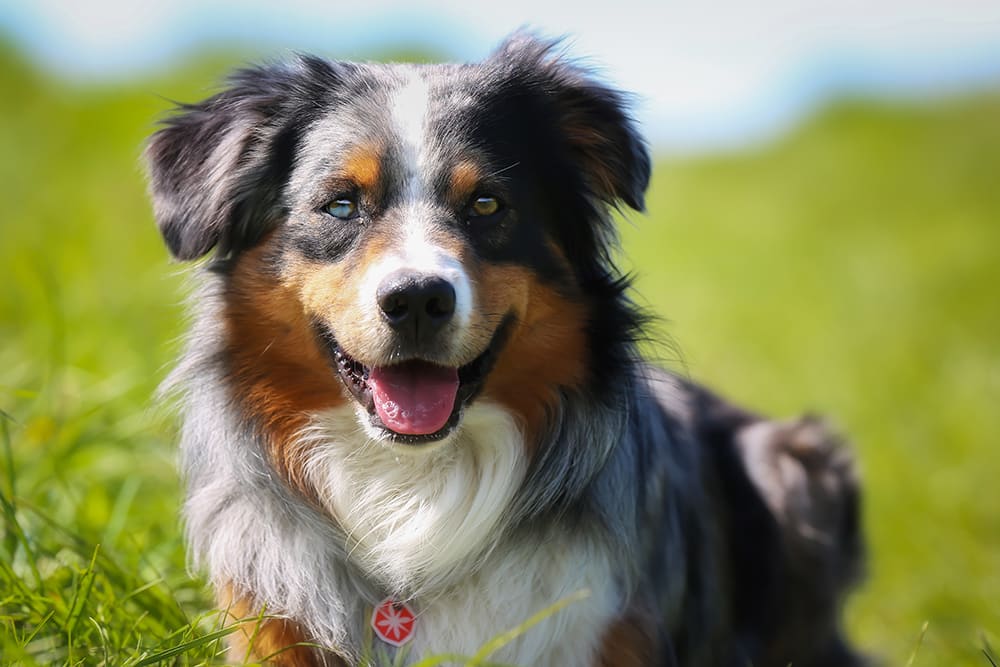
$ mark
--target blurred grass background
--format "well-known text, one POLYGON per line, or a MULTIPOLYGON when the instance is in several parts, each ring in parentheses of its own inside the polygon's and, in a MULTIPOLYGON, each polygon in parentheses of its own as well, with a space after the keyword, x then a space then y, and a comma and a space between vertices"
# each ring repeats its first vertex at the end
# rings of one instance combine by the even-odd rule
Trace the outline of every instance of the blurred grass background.
MULTIPOLYGON (((763 412, 785 415, 811 409, 828 414, 855 441, 865 481, 865 519, 871 547, 870 578, 846 610, 852 635, 891 665, 989 665, 985 647, 1000 630, 1000 176, 1000 94, 905 106, 843 100, 775 143, 715 158, 658 159, 647 214, 623 224, 625 265, 637 273, 639 291, 684 355, 676 368, 763 412)), ((139 160, 142 142, 172 99, 192 101, 206 96, 232 58, 210 56, 144 82, 81 86, 37 72, 9 48, 0 47, 0 407, 0 498, 4 515, 0 545, 0 662, 11 663, 202 664, 219 649, 205 585, 185 572, 171 420, 158 412, 152 395, 174 356, 183 324, 182 272, 170 263, 150 217, 139 160)))

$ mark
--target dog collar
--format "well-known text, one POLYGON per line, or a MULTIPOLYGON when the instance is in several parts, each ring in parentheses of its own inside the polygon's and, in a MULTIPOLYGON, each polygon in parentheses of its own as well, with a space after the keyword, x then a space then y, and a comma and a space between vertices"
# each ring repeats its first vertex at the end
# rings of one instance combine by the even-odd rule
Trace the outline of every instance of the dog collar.
POLYGON ((371 625, 376 635, 381 640, 395 647, 401 647, 412 639, 415 628, 415 615, 409 606, 402 602, 397 602, 391 597, 387 597, 374 608, 371 619, 371 625))

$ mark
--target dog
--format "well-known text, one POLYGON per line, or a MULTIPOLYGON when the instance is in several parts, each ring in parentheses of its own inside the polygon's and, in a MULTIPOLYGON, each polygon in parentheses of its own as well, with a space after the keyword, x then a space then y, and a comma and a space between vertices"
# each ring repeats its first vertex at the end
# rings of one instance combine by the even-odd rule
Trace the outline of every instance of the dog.
POLYGON ((488 660, 525 666, 825 666, 862 664, 841 631, 840 608, 863 566, 858 483, 850 451, 814 416, 775 422, 738 407, 684 377, 657 369, 636 352, 647 318, 630 298, 630 280, 615 267, 615 208, 642 210, 652 163, 629 110, 629 98, 568 59, 559 43, 519 31, 482 62, 457 65, 362 64, 309 57, 239 70, 215 97, 178 108, 151 137, 145 152, 155 217, 169 250, 178 261, 202 258, 187 348, 167 385, 180 396, 182 465, 187 491, 184 515, 193 561, 209 571, 221 607, 241 622, 230 636, 232 660, 250 658, 285 665, 368 665, 379 656, 406 665, 432 654, 472 656, 499 633, 519 628, 488 660))

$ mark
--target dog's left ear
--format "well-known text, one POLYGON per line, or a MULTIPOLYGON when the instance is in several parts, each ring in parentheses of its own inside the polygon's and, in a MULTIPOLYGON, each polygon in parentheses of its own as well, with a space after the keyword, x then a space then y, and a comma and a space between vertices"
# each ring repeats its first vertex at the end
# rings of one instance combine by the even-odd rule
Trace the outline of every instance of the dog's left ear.
POLYGON ((622 202, 636 210, 643 210, 645 193, 650 179, 651 161, 647 146, 628 112, 629 102, 626 95, 601 83, 585 69, 559 56, 559 41, 543 40, 523 31, 509 37, 499 48, 495 56, 498 62, 509 63, 521 77, 529 81, 553 103, 557 116, 556 120, 563 135, 573 162, 582 166, 587 187, 600 199, 612 206, 622 202))

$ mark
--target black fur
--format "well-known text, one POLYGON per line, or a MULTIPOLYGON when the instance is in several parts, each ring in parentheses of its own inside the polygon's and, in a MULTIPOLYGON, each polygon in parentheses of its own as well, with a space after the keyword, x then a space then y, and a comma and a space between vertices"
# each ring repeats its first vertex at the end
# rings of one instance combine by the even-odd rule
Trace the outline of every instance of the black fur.
POLYGON ((165 120, 164 127, 153 136, 146 150, 155 215, 168 248, 177 259, 193 260, 217 248, 220 259, 254 245, 266 232, 279 224, 287 214, 282 201, 284 181, 292 166, 303 128, 316 116, 318 100, 329 99, 343 76, 342 67, 316 58, 302 58, 293 65, 260 66, 241 70, 230 78, 226 90, 198 104, 178 106, 178 113, 165 120))
MULTIPOLYGON (((644 365, 635 348, 646 318, 628 297, 630 283, 612 261, 617 237, 611 211, 620 204, 642 211, 651 165, 648 149, 628 114, 628 99, 559 55, 557 43, 517 33, 484 63, 423 69, 436 97, 426 132, 436 138, 427 176, 437 195, 421 212, 430 227, 469 246, 476 261, 523 266, 566 299, 585 306, 588 376, 580 386, 562 387, 524 482, 510 508, 504 529, 512 535, 544 536, 551 527, 573 523, 615 549, 620 569, 615 575, 630 607, 622 613, 645 624, 647 665, 739 667, 828 667, 861 663, 842 638, 838 618, 844 595, 860 574, 862 555, 858 491, 850 458, 836 437, 815 419, 774 423, 734 406, 702 388, 644 365), (467 220, 462 205, 443 203, 449 165, 466 155, 489 167, 484 183, 509 209, 486 225, 467 220)), ((400 81, 398 66, 339 64, 304 56, 292 64, 243 69, 224 91, 200 104, 182 106, 152 138, 147 153, 156 218, 173 256, 188 261, 215 251, 222 268, 273 231, 281 248, 318 263, 341 261, 369 235, 403 226, 400 194, 393 189, 357 193, 363 211, 355 220, 335 219, 321 212, 325 203, 342 194, 328 176, 349 146, 365 141, 385 147, 381 167, 390 182, 404 161, 395 153, 384 107, 400 81)), ((191 443, 210 439, 196 431, 206 426, 193 419, 191 443)), ((349 560, 330 549, 338 565, 349 560)))

